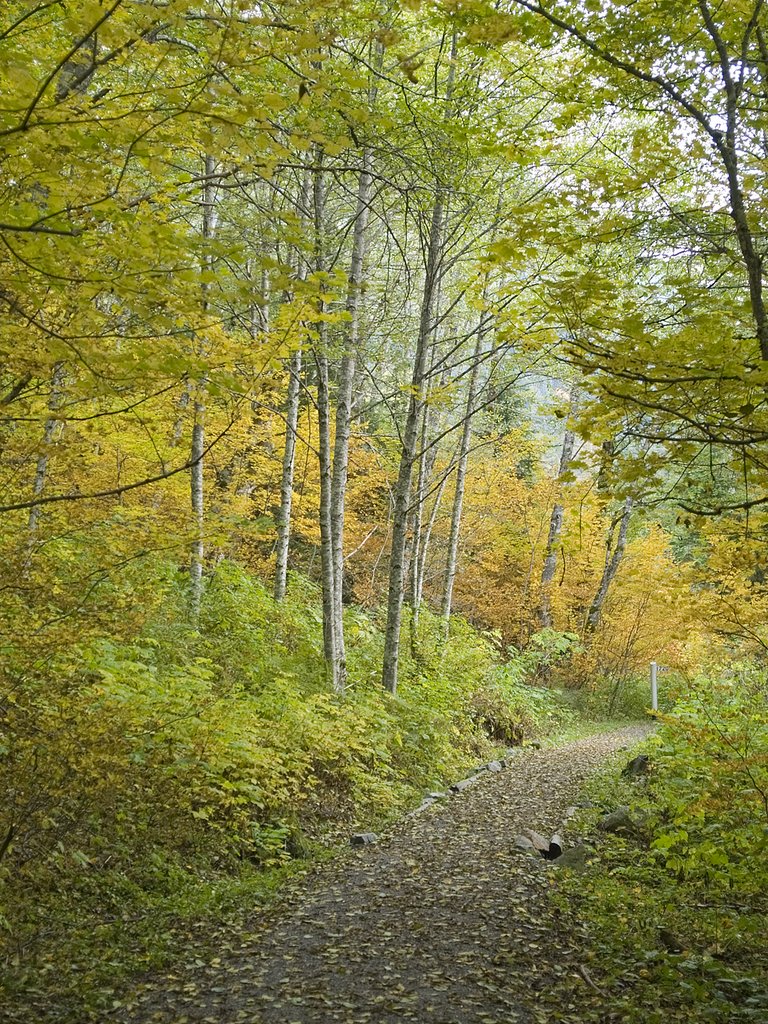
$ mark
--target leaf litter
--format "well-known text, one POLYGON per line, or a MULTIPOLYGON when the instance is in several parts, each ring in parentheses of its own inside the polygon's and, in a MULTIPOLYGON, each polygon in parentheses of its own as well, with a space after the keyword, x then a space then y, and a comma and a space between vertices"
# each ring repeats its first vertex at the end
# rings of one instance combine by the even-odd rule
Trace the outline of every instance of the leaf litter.
POLYGON ((514 1024, 518 1021, 580 1023, 580 1004, 595 1001, 594 984, 583 968, 585 934, 577 927, 565 927, 546 896, 554 875, 550 863, 521 854, 514 839, 525 828, 549 834, 559 828, 589 776, 615 751, 641 739, 648 730, 635 726, 599 734, 555 748, 522 750, 503 771, 484 773, 478 784, 399 823, 375 843, 351 848, 295 885, 285 900, 239 935, 222 932, 215 957, 204 962, 191 949, 189 961, 164 974, 145 979, 107 1019, 122 1024, 426 1024, 514 1024))

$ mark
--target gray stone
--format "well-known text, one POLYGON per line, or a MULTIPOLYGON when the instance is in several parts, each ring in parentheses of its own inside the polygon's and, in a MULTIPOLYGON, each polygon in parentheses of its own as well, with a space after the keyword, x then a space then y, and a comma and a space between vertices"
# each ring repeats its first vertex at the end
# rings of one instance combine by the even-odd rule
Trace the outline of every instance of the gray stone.
POLYGON ((477 777, 469 777, 452 784, 450 787, 451 792, 458 793, 467 788, 477 781, 477 777))
POLYGON ((501 771, 503 766, 501 762, 497 760, 489 762, 486 767, 489 772, 496 773, 501 771))
POLYGON ((447 794, 445 792, 433 791, 428 794, 428 799, 433 801, 445 799, 447 798, 447 794))
POLYGON ((638 831, 638 823, 633 820, 628 806, 620 806, 614 811, 603 816, 598 823, 598 826, 603 832, 632 834, 638 831))
POLYGON ((582 843, 566 850, 558 857, 551 862, 555 867, 569 869, 577 872, 584 870, 587 866, 589 851, 582 843))
POLYGON ((435 801, 427 799, 414 809, 405 816, 409 818, 418 815, 422 813, 434 805, 435 801))
POLYGON ((648 754, 641 754, 628 762, 622 772, 623 775, 630 777, 638 777, 648 774, 650 770, 650 760, 648 754))
POLYGON ((521 834, 528 839, 532 844, 542 855, 549 851, 550 843, 542 834, 530 829, 526 829, 521 834))
POLYGON ((361 846, 375 844, 378 840, 376 833, 358 833, 360 834, 355 834, 350 837, 350 845, 355 846, 361 846))
POLYGON ((525 835, 520 834, 516 836, 514 843, 515 848, 527 855, 540 859, 541 855, 540 851, 536 848, 531 840, 525 835))

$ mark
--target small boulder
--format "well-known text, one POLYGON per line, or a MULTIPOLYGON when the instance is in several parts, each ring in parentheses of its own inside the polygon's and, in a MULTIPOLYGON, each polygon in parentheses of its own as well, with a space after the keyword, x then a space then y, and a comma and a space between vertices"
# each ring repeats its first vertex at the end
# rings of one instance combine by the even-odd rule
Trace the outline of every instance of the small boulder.
POLYGON ((477 781, 477 777, 469 777, 454 783, 449 787, 451 792, 458 793, 467 788, 477 781))
POLYGON ((531 829, 527 829, 523 831, 522 835, 528 839, 536 850, 543 855, 549 852, 550 842, 541 834, 531 829))
POLYGON ((587 865, 589 852, 586 846, 580 844, 566 850, 552 862, 557 868, 564 868, 576 871, 580 871, 585 869, 587 865))
POLYGON ((640 777, 649 773, 650 769, 650 760, 648 754, 641 754, 628 762, 628 763, 622 771, 622 775, 632 778, 640 777))
POLYGON ((447 794, 443 792, 438 791, 435 791, 428 793, 428 799, 433 801, 442 800, 447 798, 447 794))
POLYGON ((378 840, 376 833, 358 833, 360 834, 355 834, 350 837, 350 845, 354 847, 375 844, 378 840))
POLYGON ((515 837, 514 845, 516 849, 530 856, 540 859, 541 855, 540 851, 536 848, 531 840, 525 835, 520 834, 515 837))
POLYGON ((486 766, 487 771, 494 773, 500 772, 503 766, 501 762, 497 760, 488 763, 486 766))
POLYGON ((638 832, 638 825, 632 817, 628 806, 620 806, 614 811, 603 816, 598 823, 598 827, 604 832, 620 834, 632 834, 638 832))

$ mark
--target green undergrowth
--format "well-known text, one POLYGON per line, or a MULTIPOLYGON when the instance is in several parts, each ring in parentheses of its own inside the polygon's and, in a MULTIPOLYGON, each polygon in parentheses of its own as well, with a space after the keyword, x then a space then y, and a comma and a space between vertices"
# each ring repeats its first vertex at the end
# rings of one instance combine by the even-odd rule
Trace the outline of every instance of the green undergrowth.
POLYGON ((768 1020, 768 955, 764 936, 768 909, 768 683, 763 672, 739 668, 716 680, 698 680, 678 701, 672 713, 664 717, 659 732, 641 746, 651 756, 651 773, 632 782, 617 771, 631 755, 627 753, 592 784, 590 795, 596 806, 575 823, 575 829, 598 836, 595 856, 584 873, 560 876, 554 899, 576 933, 586 926, 584 962, 595 985, 583 985, 583 1020, 601 1022, 749 1024, 768 1020), (634 826, 624 834, 606 835, 595 830, 599 816, 622 805, 630 806, 634 826))
POLYGON ((379 617, 352 606, 345 612, 350 686, 343 698, 328 692, 322 657, 322 618, 317 588, 301 577, 293 578, 287 600, 276 605, 263 583, 234 564, 223 562, 209 583, 198 629, 187 622, 185 584, 175 567, 160 565, 103 593, 105 612, 130 602, 143 610, 138 629, 93 630, 34 659, 27 648, 9 649, 6 674, 11 683, 0 721, 0 788, 7 849, 0 861, 2 970, 1 997, 9 1020, 84 1022, 110 1008, 124 979, 187 956, 230 921, 234 930, 267 903, 291 875, 311 865, 357 830, 379 828, 419 801, 425 791, 454 780, 511 744, 573 724, 578 717, 557 692, 530 684, 538 669, 564 655, 571 640, 550 630, 538 635, 526 651, 502 650, 497 638, 455 618, 445 640, 441 620, 425 609, 412 651, 406 622, 399 692, 395 698, 383 691, 379 682, 383 640, 379 617))

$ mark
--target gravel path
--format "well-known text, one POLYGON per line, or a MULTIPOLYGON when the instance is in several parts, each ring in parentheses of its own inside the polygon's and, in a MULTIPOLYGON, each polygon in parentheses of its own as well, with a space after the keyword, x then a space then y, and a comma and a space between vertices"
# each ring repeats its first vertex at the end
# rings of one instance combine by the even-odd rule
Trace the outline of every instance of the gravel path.
POLYGON ((549 834, 561 825, 566 807, 576 801, 586 779, 614 750, 642 739, 649 730, 639 726, 593 736, 555 749, 521 751, 503 772, 485 775, 470 788, 401 823, 377 844, 352 850, 301 883, 262 934, 226 937, 216 959, 182 967, 133 994, 133 1006, 112 1018, 131 1024, 336 1024, 401 1024, 513 1024, 518 1021, 563 1023, 579 1021, 577 995, 588 981, 579 972, 584 953, 577 938, 561 930, 545 896, 554 868, 516 851, 513 839, 523 827, 549 834))

